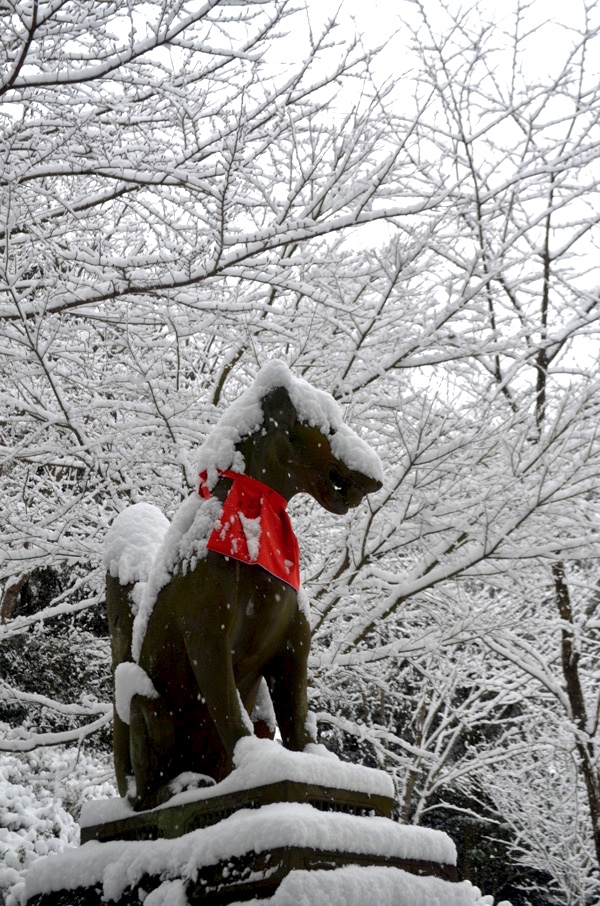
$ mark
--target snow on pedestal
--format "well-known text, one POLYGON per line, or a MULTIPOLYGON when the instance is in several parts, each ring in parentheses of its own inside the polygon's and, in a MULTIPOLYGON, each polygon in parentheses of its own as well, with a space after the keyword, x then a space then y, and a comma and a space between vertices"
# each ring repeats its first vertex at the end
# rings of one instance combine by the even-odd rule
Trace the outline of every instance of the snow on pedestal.
MULTIPOLYGON (((26 880, 26 898, 52 891, 98 886, 104 902, 117 901, 146 876, 160 877, 161 883, 145 900, 146 906, 187 906, 186 882, 195 880, 198 870, 252 852, 268 852, 283 846, 308 846, 318 849, 450 863, 455 861, 454 845, 444 833, 427 829, 403 826, 383 818, 363 818, 337 813, 323 813, 307 805, 281 802, 255 810, 243 809, 212 827, 196 831, 174 840, 99 843, 91 842, 58 858, 42 860, 31 867, 26 880)), ((396 868, 350 865, 332 870, 291 871, 270 899, 252 899, 250 903, 271 903, 275 906, 300 906, 306 905, 367 906, 375 901, 380 906, 469 906, 491 902, 468 882, 453 883, 436 878, 414 875, 396 868)))
MULTIPOLYGON (((398 869, 349 866, 332 871, 292 872, 282 883, 273 897, 232 902, 230 906, 317 906, 370 906, 375 903, 379 906, 401 906, 406 903, 412 906, 487 906, 493 906, 493 897, 481 897, 480 891, 468 882, 452 885, 434 878, 420 878, 398 869)), ((189 906, 182 880, 164 882, 146 897, 143 906, 189 906)), ((508 902, 497 906, 511 906, 508 902)))
POLYGON ((364 818, 333 812, 322 812, 308 805, 295 803, 277 803, 257 809, 242 809, 213 826, 194 831, 179 838, 167 840, 98 843, 92 840, 78 849, 63 853, 60 859, 48 859, 34 863, 26 878, 26 894, 28 899, 39 893, 88 886, 101 885, 105 900, 117 900, 129 886, 138 883, 146 875, 159 875, 166 879, 193 878, 198 869, 253 852, 260 853, 288 846, 310 847, 315 849, 455 864, 456 854, 453 842, 443 832, 400 825, 390 820, 376 817, 364 818))
MULTIPOLYGON (((175 839, 99 842, 91 841, 77 849, 35 863, 27 874, 24 902, 40 894, 83 888, 97 888, 104 903, 116 902, 149 877, 158 885, 144 898, 145 906, 187 906, 189 889, 206 867, 221 865, 254 854, 268 854, 294 847, 318 852, 354 854, 358 861, 397 859, 450 866, 456 865, 456 850, 450 838, 440 831, 401 825, 389 819, 323 811, 304 803, 280 802, 253 809, 243 808, 214 825, 193 831, 175 839)), ((341 906, 365 906, 375 901, 381 906, 470 906, 487 902, 469 882, 458 883, 418 875, 396 868, 352 864, 326 870, 291 870, 270 898, 250 901, 285 906, 320 903, 341 906)), ((235 755, 236 769, 223 782, 210 788, 179 793, 160 809, 279 781, 290 780, 388 796, 392 793, 391 780, 384 772, 344 763, 320 746, 311 746, 308 753, 292 753, 274 742, 250 737, 239 742, 235 755)), ((82 815, 83 825, 115 820, 135 814, 122 799, 87 804, 82 815)))
MULTIPOLYGON (((252 737, 240 739, 235 749, 234 758, 235 768, 230 775, 218 784, 203 789, 190 789, 177 794, 153 811, 213 798, 286 780, 393 798, 394 794, 393 781, 385 772, 342 761, 322 745, 309 744, 304 752, 292 752, 274 741, 252 737)), ((84 827, 127 818, 137 814, 123 798, 85 802, 79 823, 84 827)))
MULTIPOLYGON (((351 865, 331 871, 302 871, 292 872, 283 881, 273 897, 234 903, 229 906, 262 906, 266 904, 273 906, 363 906, 405 906, 470 906, 474 904, 485 906, 479 890, 468 882, 454 884, 435 878, 419 877, 396 868, 374 867, 364 867, 351 865)), ((167 889, 153 901, 145 900, 146 906, 184 906, 187 901, 164 897, 171 892, 167 889)), ((172 891, 178 896, 181 891, 172 891)))
MULTIPOLYGON (((244 809, 211 827, 196 831, 174 840, 99 843, 91 842, 56 859, 41 860, 32 866, 26 878, 26 898, 52 891, 98 886, 105 902, 117 901, 146 876, 160 877, 163 883, 146 898, 147 906, 183 906, 188 903, 184 888, 185 881, 194 880, 199 869, 250 853, 268 852, 287 846, 309 846, 315 850, 339 851, 453 864, 456 856, 453 842, 442 832, 399 825, 389 819, 363 818, 337 813, 323 813, 307 805, 281 802, 254 810, 244 809)), ((328 904, 366 906, 370 903, 418 906, 470 906, 480 900, 479 892, 467 882, 452 883, 435 878, 413 875, 399 869, 352 865, 328 871, 293 871, 284 880, 271 899, 259 901, 277 904, 328 904)))

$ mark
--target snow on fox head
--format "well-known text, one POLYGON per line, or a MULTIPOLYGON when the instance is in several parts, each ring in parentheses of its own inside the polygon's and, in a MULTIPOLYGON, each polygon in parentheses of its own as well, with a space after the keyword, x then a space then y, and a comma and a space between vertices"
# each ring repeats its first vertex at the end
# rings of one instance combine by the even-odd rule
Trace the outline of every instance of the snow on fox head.
MULTIPOLYGON (((328 444, 330 462, 325 470, 331 493, 325 493, 325 482, 306 489, 326 508, 336 512, 344 512, 350 506, 355 506, 365 494, 377 490, 381 485, 383 478, 382 464, 376 452, 344 422, 339 405, 330 394, 314 387, 304 380, 295 376, 282 361, 275 360, 264 365, 251 385, 225 412, 200 449, 198 466, 200 472, 206 472, 208 486, 216 484, 220 471, 231 470, 243 473, 246 468, 243 452, 238 448, 243 440, 261 430, 265 432, 269 426, 269 405, 278 391, 284 391, 291 405, 288 423, 279 427, 289 434, 299 450, 303 441, 308 445, 308 436, 299 437, 302 428, 315 429, 312 445, 320 443, 317 434, 328 444)), ((310 452, 305 450, 304 454, 311 460, 310 452)), ((320 459, 327 458, 324 452, 320 459)))

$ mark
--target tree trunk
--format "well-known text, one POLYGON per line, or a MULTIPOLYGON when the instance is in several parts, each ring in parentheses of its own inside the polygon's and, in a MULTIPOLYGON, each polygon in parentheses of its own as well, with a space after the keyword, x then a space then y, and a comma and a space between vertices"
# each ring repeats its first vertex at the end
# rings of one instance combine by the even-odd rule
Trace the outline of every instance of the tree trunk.
POLYGON ((0 624, 3 624, 12 618, 19 596, 29 577, 27 574, 23 574, 6 587, 0 603, 0 624))
POLYGON ((573 616, 569 590, 562 561, 552 565, 555 596, 562 624, 561 631, 561 647, 562 669, 575 728, 576 747, 585 783, 589 806, 597 861, 600 865, 600 777, 595 769, 594 742, 589 732, 585 702, 579 669, 579 655, 575 638, 573 616))

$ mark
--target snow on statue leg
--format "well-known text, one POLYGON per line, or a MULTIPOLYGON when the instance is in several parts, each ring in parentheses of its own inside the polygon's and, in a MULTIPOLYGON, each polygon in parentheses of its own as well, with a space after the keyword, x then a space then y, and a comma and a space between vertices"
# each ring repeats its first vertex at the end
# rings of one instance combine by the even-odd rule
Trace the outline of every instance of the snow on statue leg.
MULTIPOLYGON (((107 570, 106 582, 107 618, 111 642, 112 668, 114 674, 120 664, 130 662, 132 658, 131 649, 134 619, 138 606, 134 599, 136 593, 146 580, 169 525, 168 521, 156 506, 145 503, 139 503, 126 509, 115 519, 105 540, 104 549, 104 564, 107 570)), ((118 788, 122 797, 126 795, 132 771, 130 748, 130 724, 119 715, 115 696, 115 703, 113 719, 113 745, 115 769, 118 788)))

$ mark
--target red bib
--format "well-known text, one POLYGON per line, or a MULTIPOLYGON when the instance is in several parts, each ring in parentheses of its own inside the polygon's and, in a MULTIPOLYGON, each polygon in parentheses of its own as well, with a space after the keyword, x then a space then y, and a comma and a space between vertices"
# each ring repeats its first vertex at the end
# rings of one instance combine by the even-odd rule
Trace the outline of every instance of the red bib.
MULTIPOLYGON (((208 540, 207 549, 249 564, 258 565, 297 590, 300 586, 299 548, 287 510, 287 500, 267 485, 242 473, 230 471, 219 471, 220 475, 233 481, 219 518, 208 540)), ((203 471, 200 475, 199 494, 206 499, 210 499, 211 495, 206 483, 207 474, 203 471)))

